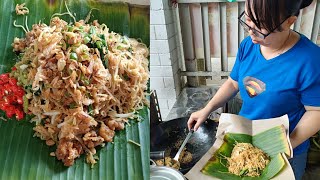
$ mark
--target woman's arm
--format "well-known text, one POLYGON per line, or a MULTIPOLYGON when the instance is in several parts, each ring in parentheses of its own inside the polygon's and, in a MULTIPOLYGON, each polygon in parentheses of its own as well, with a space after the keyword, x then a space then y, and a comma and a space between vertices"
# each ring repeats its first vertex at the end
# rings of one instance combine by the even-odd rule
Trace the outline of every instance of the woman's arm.
POLYGON ((292 147, 294 148, 296 147, 315 134, 320 130, 320 107, 305 106, 306 111, 293 131, 290 135, 290 139, 292 147))
POLYGON ((235 81, 229 77, 227 81, 219 88, 217 92, 214 96, 204 108, 207 115, 207 116, 213 111, 219 108, 219 107, 223 107, 227 102, 237 94, 239 90, 238 86, 238 82, 235 81))
POLYGON ((211 112, 221 107, 228 101, 233 97, 236 95, 239 90, 238 85, 238 83, 229 77, 227 81, 222 85, 214 96, 204 108, 196 112, 192 113, 188 121, 188 128, 191 129, 192 125, 196 122, 194 128, 195 132, 199 127, 207 118, 211 112))

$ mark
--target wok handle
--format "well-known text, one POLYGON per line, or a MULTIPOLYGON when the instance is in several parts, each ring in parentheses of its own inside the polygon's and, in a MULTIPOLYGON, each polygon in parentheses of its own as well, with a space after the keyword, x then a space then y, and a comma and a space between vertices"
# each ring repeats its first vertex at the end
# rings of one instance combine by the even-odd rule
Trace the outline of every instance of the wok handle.
POLYGON ((150 158, 153 159, 164 159, 165 157, 165 151, 152 151, 154 152, 150 152, 150 158))

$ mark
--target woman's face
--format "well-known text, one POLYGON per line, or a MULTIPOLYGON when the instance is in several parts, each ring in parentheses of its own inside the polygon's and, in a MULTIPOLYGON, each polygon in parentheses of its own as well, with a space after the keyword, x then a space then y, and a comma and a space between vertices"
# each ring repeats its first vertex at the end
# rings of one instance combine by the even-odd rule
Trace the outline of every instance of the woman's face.
POLYGON ((248 14, 246 10, 245 12, 244 19, 246 24, 250 26, 252 30, 253 29, 254 29, 264 34, 269 34, 265 39, 257 37, 250 29, 249 34, 251 38, 253 43, 258 44, 265 46, 267 46, 276 39, 277 39, 277 31, 273 32, 270 35, 269 32, 265 29, 263 28, 259 29, 254 23, 247 15, 248 14))
MULTIPOLYGON (((263 29, 259 29, 250 18, 251 17, 247 16, 248 12, 247 14, 247 10, 244 15, 245 23, 251 27, 251 29, 255 29, 256 30, 265 34, 269 33, 266 31, 268 30, 261 28, 263 29)), ((258 43, 263 41, 264 40, 254 35, 255 34, 251 31, 253 30, 250 30, 249 33, 250 36, 253 42, 254 43, 258 43)))

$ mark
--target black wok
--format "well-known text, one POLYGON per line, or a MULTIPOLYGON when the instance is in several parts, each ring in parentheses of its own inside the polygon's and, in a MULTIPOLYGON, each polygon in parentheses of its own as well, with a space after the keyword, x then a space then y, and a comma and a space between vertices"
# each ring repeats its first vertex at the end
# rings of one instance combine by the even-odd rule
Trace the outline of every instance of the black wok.
MULTIPOLYGON (((151 151, 161 151, 165 150, 167 156, 174 157, 177 152, 179 147, 175 147, 177 143, 181 141, 180 145, 184 139, 187 135, 188 131, 187 125, 188 117, 183 117, 185 118, 180 118, 160 123, 161 124, 154 126, 156 127, 151 127, 150 136, 150 145, 151 151)), ((211 120, 206 120, 200 127, 191 137, 188 142, 186 146, 187 150, 191 153, 193 158, 191 162, 186 164, 180 164, 180 171, 184 174, 188 172, 201 158, 212 146, 215 140, 216 130, 218 124, 211 120)))

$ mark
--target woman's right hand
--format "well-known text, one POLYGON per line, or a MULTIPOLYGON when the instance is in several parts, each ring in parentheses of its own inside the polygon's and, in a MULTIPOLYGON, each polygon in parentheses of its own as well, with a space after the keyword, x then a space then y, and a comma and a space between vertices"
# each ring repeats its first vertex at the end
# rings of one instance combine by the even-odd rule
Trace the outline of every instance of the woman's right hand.
POLYGON ((238 82, 229 77, 218 90, 214 96, 204 108, 196 112, 192 113, 187 123, 189 130, 194 126, 194 131, 198 131, 197 130, 202 123, 206 120, 211 112, 219 108, 224 106, 228 100, 235 96, 238 92, 239 91, 238 82))
POLYGON ((208 118, 209 114, 204 107, 203 109, 202 109, 191 114, 191 115, 187 123, 189 131, 191 128, 192 130, 193 124, 194 126, 194 131, 197 131, 200 125, 208 118))

